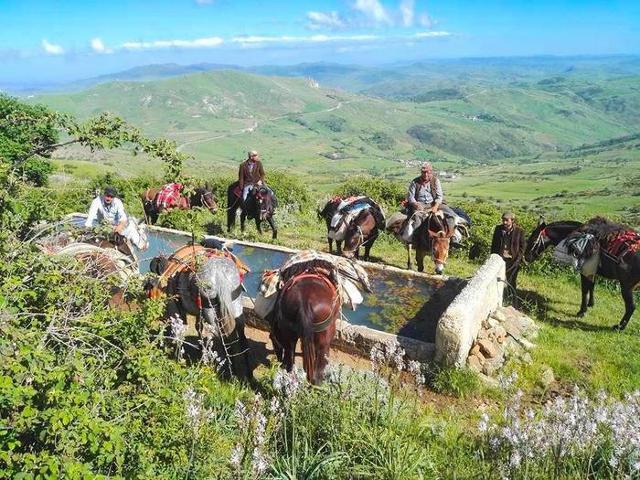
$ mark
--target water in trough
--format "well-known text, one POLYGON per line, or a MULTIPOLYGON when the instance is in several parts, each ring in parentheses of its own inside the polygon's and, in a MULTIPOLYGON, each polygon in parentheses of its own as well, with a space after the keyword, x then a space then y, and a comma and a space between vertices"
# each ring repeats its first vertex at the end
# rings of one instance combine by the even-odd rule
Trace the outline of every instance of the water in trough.
MULTIPOLYGON (((363 326, 428 342, 434 342, 437 323, 439 317, 463 286, 463 282, 458 279, 441 280, 418 276, 412 276, 401 272, 366 268, 370 278, 373 294, 364 293, 364 303, 358 306, 356 311, 344 308, 343 313, 349 323, 363 326)), ((255 298, 263 270, 279 268, 291 254, 285 252, 235 243, 232 250, 252 271, 245 276, 245 285, 248 296, 255 298)), ((140 273, 148 272, 151 259, 159 255, 169 256, 180 247, 192 241, 188 236, 174 233, 149 229, 148 235, 150 248, 144 252, 138 252, 140 273)))

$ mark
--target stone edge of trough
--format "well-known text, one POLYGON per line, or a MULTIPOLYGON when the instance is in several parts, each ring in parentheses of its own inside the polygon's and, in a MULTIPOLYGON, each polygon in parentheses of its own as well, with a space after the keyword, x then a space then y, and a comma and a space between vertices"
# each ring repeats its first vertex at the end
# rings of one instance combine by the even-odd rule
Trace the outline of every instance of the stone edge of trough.
MULTIPOLYGON (((372 329, 365 326, 353 325, 343 320, 338 321, 333 345, 350 353, 368 356, 373 346, 398 342, 404 349, 408 359, 423 362, 435 360, 443 365, 460 367, 464 366, 470 349, 481 327, 482 322, 502 304, 502 295, 504 287, 505 269, 504 260, 493 253, 474 275, 441 316, 437 326, 435 344, 372 329)), ((392 271, 413 277, 436 280, 449 279, 453 277, 429 274, 402 269, 394 266, 359 261, 364 267, 384 271, 392 271)), ((259 242, 250 242, 206 234, 204 238, 213 238, 220 241, 286 253, 296 253, 300 250, 259 242)), ((243 302, 249 325, 264 330, 269 330, 269 324, 253 313, 253 299, 244 296, 243 302)), ((188 237, 192 237, 188 232, 163 227, 148 225, 148 229, 188 237)), ((85 216, 80 213, 75 213, 68 216, 85 216)))
POLYGON ((440 318, 436 331, 435 352, 435 360, 444 366, 461 367, 465 365, 468 354, 480 330, 483 321, 489 317, 496 309, 502 306, 505 274, 505 263, 500 256, 493 253, 474 275, 463 289, 454 299, 440 318))

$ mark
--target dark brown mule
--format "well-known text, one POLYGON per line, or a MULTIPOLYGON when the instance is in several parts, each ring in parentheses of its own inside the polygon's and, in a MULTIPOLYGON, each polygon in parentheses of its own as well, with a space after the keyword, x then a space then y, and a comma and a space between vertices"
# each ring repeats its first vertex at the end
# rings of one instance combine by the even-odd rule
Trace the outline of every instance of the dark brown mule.
POLYGON ((267 222, 272 230, 272 239, 277 239, 277 227, 273 217, 277 206, 277 200, 272 190, 263 185, 254 187, 248 194, 246 200, 242 202, 242 192, 239 187, 239 183, 237 181, 228 186, 227 192, 227 232, 229 233, 235 225, 236 215, 237 210, 241 209, 241 231, 245 231, 245 222, 247 217, 255 220, 257 232, 262 235, 262 223, 267 222))
POLYGON ((208 209, 214 215, 218 207, 214 195, 209 187, 197 187, 189 196, 181 195, 173 206, 164 207, 161 205, 159 206, 157 200, 162 188, 150 188, 141 193, 140 196, 148 223, 155 224, 159 216, 163 211, 175 208, 182 209, 190 209, 194 207, 200 207, 208 209))
MULTIPOLYGON (((426 255, 430 253, 434 262, 436 274, 442 274, 448 257, 451 238, 455 232, 455 226, 439 215, 430 214, 415 232, 413 238, 413 244, 416 250, 416 262, 419 273, 424 271, 424 259, 426 255)), ((408 266, 411 270, 410 248, 408 254, 408 266)))
POLYGON ((283 287, 276 302, 271 337, 276 355, 288 372, 293 369, 295 350, 298 339, 302 339, 303 366, 309 382, 315 385, 321 384, 328 360, 331 342, 336 332, 336 320, 340 313, 341 302, 336 287, 327 276, 316 269, 316 273, 303 273, 290 278, 283 287))
MULTIPOLYGON (((338 255, 343 255, 348 258, 359 257, 359 251, 362 246, 365 250, 364 255, 364 260, 370 260, 370 251, 381 230, 385 228, 385 220, 384 215, 380 208, 367 197, 362 200, 372 203, 370 208, 367 208, 359 212, 346 226, 343 240, 335 240, 338 255), (344 241, 344 249, 341 247, 344 241)), ((340 205, 344 199, 341 197, 334 197, 326 203, 322 210, 318 211, 318 216, 326 221, 327 229, 327 239, 329 247, 329 252, 333 254, 333 238, 329 235, 332 230, 331 223, 334 216, 338 211, 340 205)))
MULTIPOLYGON (((621 256, 614 256, 606 251, 606 246, 601 244, 600 261, 597 274, 610 279, 619 280, 621 292, 625 305, 625 312, 619 324, 614 327, 621 330, 625 328, 635 310, 633 291, 640 286, 640 252, 629 251, 621 256)), ((557 245, 575 231, 584 226, 580 222, 566 221, 549 223, 541 222, 529 237, 525 254, 525 261, 531 262, 537 259, 549 245, 557 245)), ((583 317, 586 313, 588 308, 594 306, 594 297, 595 277, 591 278, 581 275, 581 290, 582 296, 580 309, 576 316, 583 317)), ((617 227, 619 232, 631 229, 600 219, 594 219, 589 222, 596 230, 600 227, 594 224, 601 223, 603 228, 617 227)))

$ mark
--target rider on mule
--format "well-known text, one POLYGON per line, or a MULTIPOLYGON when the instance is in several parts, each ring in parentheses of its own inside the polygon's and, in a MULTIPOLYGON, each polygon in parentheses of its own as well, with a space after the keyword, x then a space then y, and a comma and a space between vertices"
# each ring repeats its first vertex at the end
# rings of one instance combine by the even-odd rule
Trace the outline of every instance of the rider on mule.
POLYGON ((502 223, 496 226, 494 230, 491 247, 491 253, 500 255, 506 263, 506 275, 507 287, 504 292, 506 298, 511 298, 514 308, 518 306, 516 291, 517 278, 519 270, 526 248, 526 240, 523 229, 516 224, 516 216, 511 212, 505 212, 502 216, 502 223))
POLYGON ((134 255, 131 249, 131 244, 144 251, 148 246, 146 231, 137 222, 134 218, 128 218, 122 202, 117 196, 117 192, 114 187, 108 186, 104 188, 103 195, 97 197, 92 201, 85 224, 85 228, 93 228, 103 224, 106 224, 112 227, 112 233, 115 234, 115 242, 116 248, 128 255, 134 255), (123 237, 128 242, 122 242, 123 237))
POLYGON ((421 215, 436 214, 441 211, 451 229, 456 228, 454 219, 458 216, 451 208, 444 203, 444 195, 441 183, 438 177, 433 171, 432 165, 428 162, 424 162, 421 166, 421 172, 420 176, 413 179, 409 185, 408 189, 407 200, 408 215, 411 216, 418 211, 421 215))
POLYGON ((254 186, 264 184, 265 173, 257 151, 250 151, 248 154, 248 158, 240 165, 238 175, 239 188, 242 193, 242 198, 243 202, 246 201, 249 191, 253 189, 254 186))
POLYGON ((113 227, 113 233, 117 233, 122 234, 127 224, 128 219, 122 201, 117 196, 115 188, 108 186, 103 190, 103 195, 95 198, 91 203, 87 218, 85 222, 85 227, 90 228, 106 223, 113 227))

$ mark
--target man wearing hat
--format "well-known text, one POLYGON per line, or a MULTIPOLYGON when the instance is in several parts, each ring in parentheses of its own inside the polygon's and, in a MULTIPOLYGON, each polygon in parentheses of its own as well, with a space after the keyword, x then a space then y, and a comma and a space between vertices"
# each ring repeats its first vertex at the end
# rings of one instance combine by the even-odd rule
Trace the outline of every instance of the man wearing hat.
POLYGON ((108 186, 104 189, 102 196, 98 196, 92 201, 87 218, 85 223, 85 227, 92 228, 106 222, 113 227, 113 232, 121 234, 127 225, 127 218, 122 201, 118 198, 115 188, 108 186))
POLYGON ((526 241, 523 229, 517 225, 515 215, 511 212, 505 212, 502 216, 502 223, 496 226, 494 231, 491 248, 491 252, 500 255, 506 263, 506 276, 505 297, 512 298, 513 305, 517 307, 516 285, 519 268, 526 249, 526 241))
POLYGON ((265 175, 261 161, 259 159, 257 150, 248 152, 248 158, 240 166, 238 175, 239 187, 242 193, 242 198, 243 202, 246 200, 248 193, 254 186, 263 184, 265 175))

